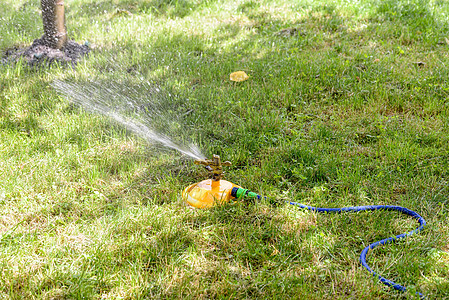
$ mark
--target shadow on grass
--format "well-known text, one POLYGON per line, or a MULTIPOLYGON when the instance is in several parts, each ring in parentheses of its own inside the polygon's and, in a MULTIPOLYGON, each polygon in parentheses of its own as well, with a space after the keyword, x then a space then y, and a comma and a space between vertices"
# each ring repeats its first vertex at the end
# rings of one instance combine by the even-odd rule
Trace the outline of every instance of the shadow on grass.
MULTIPOLYGON (((0 98, 0 129, 14 131, 30 136, 33 133, 45 133, 45 129, 41 127, 38 120, 40 116, 46 115, 50 111, 56 107, 55 101, 47 101, 46 99, 51 97, 47 93, 43 92, 46 86, 46 82, 36 82, 32 80, 22 83, 16 87, 16 80, 13 76, 3 80, 0 86, 0 92, 2 95, 0 98), (20 105, 20 109, 16 108, 13 100, 15 98, 19 98, 18 102, 20 105)), ((8 68, 10 72, 17 74, 17 76, 28 76, 32 77, 36 75, 39 76, 35 71, 27 66, 26 63, 20 61, 13 66, 4 66, 0 68, 8 68)))
POLYGON ((405 35, 410 43, 424 42, 430 44, 436 44, 445 36, 449 30, 448 22, 442 22, 436 18, 434 12, 443 9, 448 9, 446 5, 442 2, 436 2, 432 5, 430 2, 422 0, 406 1, 395 1, 391 0, 387 1, 378 1, 375 13, 370 16, 370 20, 380 22, 387 22, 387 26, 391 28, 394 37, 398 38, 405 35))
POLYGON ((115 1, 109 0, 107 1, 102 1, 91 4, 82 4, 79 8, 79 14, 90 18, 91 17, 102 15, 106 12, 111 13, 115 15, 119 15, 125 11, 129 11, 130 13, 147 14, 158 16, 166 16, 174 18, 182 18, 187 16, 196 10, 207 4, 209 5, 212 1, 190 0, 145 0, 141 1, 125 0, 115 1))

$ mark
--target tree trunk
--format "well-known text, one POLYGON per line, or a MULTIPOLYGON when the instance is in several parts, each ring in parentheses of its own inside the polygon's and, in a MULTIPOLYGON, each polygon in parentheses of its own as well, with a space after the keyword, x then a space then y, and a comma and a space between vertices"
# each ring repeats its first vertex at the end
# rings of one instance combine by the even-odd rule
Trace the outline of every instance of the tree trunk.
POLYGON ((47 46, 56 49, 60 49, 64 47, 67 43, 67 33, 65 23, 64 0, 41 0, 42 15, 44 31, 44 34, 42 38, 43 43, 47 46))

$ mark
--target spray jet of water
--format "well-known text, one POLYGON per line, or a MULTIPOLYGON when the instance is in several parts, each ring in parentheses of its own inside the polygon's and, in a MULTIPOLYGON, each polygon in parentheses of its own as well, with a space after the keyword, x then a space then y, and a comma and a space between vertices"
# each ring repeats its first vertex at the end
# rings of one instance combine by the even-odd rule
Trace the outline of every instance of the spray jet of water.
MULTIPOLYGON (((121 94, 120 89, 102 86, 94 82, 79 84, 56 80, 51 84, 56 90, 67 97, 73 102, 81 106, 89 112, 100 114, 108 117, 124 127, 128 130, 141 137, 151 144, 158 144, 168 148, 176 150, 194 159, 204 159, 205 157, 198 148, 192 144, 188 146, 176 143, 169 137, 165 134, 158 132, 136 118, 143 116, 136 114, 131 117, 125 113, 121 113, 117 110, 126 108, 136 110, 140 109, 135 100, 130 96, 125 95, 125 92, 134 92, 125 88, 121 94)), ((156 108, 146 105, 145 110, 151 114, 153 118, 162 118, 161 113, 156 108)), ((156 87, 154 91, 160 91, 156 87)))

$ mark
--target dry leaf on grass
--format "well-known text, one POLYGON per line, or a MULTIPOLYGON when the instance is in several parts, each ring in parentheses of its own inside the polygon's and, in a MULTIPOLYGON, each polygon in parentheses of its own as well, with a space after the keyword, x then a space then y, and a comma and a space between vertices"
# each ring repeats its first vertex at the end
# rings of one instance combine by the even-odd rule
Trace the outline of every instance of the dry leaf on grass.
POLYGON ((238 71, 230 74, 230 79, 231 81, 240 82, 244 81, 250 78, 249 77, 244 71, 238 71))

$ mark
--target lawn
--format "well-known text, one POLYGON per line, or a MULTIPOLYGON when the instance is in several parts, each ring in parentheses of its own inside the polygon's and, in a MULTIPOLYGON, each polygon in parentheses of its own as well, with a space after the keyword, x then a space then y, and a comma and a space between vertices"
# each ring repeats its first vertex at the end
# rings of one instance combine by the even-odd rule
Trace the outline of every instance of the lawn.
POLYGON ((449 299, 449 2, 440 0, 369 0, 363 1, 257 0, 66 0, 66 22, 70 38, 80 43, 88 42, 93 51, 74 68, 61 65, 33 68, 20 61, 8 64, 3 56, 9 50, 27 46, 43 34, 39 1, 3 0, 0 4, 0 204, 0 299, 149 299, 208 298, 267 299, 367 299, 416 298, 419 291, 431 299, 449 299), (196 145, 205 158, 217 154, 234 164, 226 170, 225 179, 277 201, 239 202, 206 210, 190 209, 181 198, 183 188, 208 176, 206 171, 193 164, 192 157, 157 143, 109 118, 112 112, 138 121, 182 146, 196 145), (424 231, 399 242, 370 250, 367 263, 379 274, 408 288, 400 293, 382 284, 359 264, 360 251, 374 241, 415 229, 417 221, 399 213, 384 211, 336 214, 319 214, 288 205, 284 200, 324 207, 386 204, 404 206, 422 215, 428 223, 424 231), (244 71, 251 77, 245 82, 233 82, 228 78, 233 71, 244 71), (97 103, 111 110, 106 115, 95 113, 97 103))

